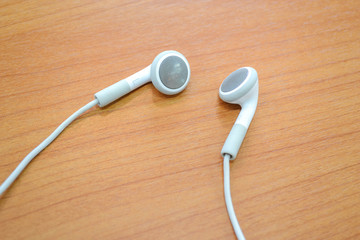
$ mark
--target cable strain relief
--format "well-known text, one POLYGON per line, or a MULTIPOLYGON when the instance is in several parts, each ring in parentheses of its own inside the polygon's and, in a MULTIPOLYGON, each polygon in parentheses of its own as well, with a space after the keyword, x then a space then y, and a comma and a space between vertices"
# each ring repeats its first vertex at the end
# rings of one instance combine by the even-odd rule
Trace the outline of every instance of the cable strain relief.
POLYGON ((230 157, 230 160, 234 160, 236 157, 247 131, 246 127, 240 124, 234 124, 225 142, 221 151, 221 154, 224 158, 227 153, 230 157))
POLYGON ((103 107, 111 103, 121 97, 125 95, 131 91, 131 87, 130 86, 126 80, 122 80, 100 91, 95 94, 95 99, 99 100, 98 101, 98 106, 103 107))

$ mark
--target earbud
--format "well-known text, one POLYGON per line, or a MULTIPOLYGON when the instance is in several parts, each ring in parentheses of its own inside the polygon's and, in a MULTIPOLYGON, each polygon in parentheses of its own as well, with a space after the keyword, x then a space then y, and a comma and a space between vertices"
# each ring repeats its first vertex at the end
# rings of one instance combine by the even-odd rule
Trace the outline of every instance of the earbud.
POLYGON ((165 51, 157 55, 152 64, 140 71, 96 93, 94 97, 98 100, 98 104, 101 108, 105 106, 143 85, 151 81, 155 87, 161 92, 168 95, 174 95, 184 90, 190 79, 190 67, 186 58, 180 53, 176 51, 165 51))
POLYGON ((245 67, 237 70, 230 74, 222 83, 219 90, 219 94, 221 99, 226 102, 241 105, 241 109, 240 113, 227 138, 221 151, 222 156, 229 155, 231 160, 235 159, 242 143, 248 128, 253 118, 257 106, 258 98, 258 78, 256 70, 250 67, 245 67))

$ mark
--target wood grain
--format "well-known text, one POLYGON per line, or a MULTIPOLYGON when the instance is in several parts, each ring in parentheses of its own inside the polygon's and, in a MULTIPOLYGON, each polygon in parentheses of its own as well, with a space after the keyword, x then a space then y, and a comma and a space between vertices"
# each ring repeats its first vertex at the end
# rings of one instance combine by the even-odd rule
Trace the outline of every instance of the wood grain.
POLYGON ((234 205, 241 226, 247 239, 360 239, 360 223, 360 58, 360 1, 123 1, 109 0, 19 1, 8 0, 0 2, 0 181, 4 180, 24 157, 74 111, 93 99, 94 93, 147 66, 159 52, 170 49, 178 50, 187 57, 191 66, 191 81, 185 92, 173 97, 162 95, 150 83, 104 109, 94 108, 77 120, 48 148, 33 161, 0 201, 0 239, 235 239, 224 202, 221 147, 241 108, 222 102, 218 96, 218 87, 226 76, 241 66, 251 66, 258 70, 260 88, 258 109, 237 159, 231 163, 231 186, 234 205))

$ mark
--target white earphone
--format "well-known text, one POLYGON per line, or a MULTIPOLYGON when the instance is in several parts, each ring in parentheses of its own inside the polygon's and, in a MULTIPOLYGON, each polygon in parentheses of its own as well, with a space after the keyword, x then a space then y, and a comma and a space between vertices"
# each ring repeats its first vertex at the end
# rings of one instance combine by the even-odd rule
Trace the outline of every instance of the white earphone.
POLYGON ((112 85, 95 94, 95 99, 78 110, 67 119, 48 137, 25 157, 16 168, 0 186, 0 196, 6 191, 19 175, 31 161, 35 157, 52 142, 53 142, 66 127, 78 117, 82 114, 96 105, 103 107, 107 105, 135 89, 151 81, 158 90, 163 93, 169 95, 174 95, 184 90, 190 79, 190 67, 188 62, 184 56, 180 53, 175 51, 165 51, 156 56, 156 57, 151 65, 127 78, 112 85))
MULTIPOLYGON (((73 121, 79 116, 96 105, 103 107, 109 104, 130 92, 151 81, 158 90, 163 93, 169 95, 174 95, 184 90, 190 79, 190 67, 188 62, 184 56, 178 52, 174 51, 165 51, 156 56, 152 64, 140 71, 100 91, 95 94, 95 99, 81 108, 67 119, 46 139, 26 156, 0 187, 0 196, 2 195, 31 161, 35 157, 44 149, 73 121)), ((220 98, 226 102, 241 105, 241 111, 227 138, 221 151, 221 154, 224 158, 224 192, 227 210, 237 238, 242 240, 245 239, 236 217, 231 198, 230 185, 229 162, 235 159, 254 115, 256 110, 258 99, 258 78, 256 70, 250 67, 245 67, 237 70, 230 74, 223 82, 220 87, 219 92, 220 98)))
POLYGON ((245 67, 237 70, 230 74, 223 82, 220 87, 219 92, 220 97, 223 101, 234 104, 238 104, 242 107, 239 115, 226 141, 221 152, 222 156, 226 154, 230 154, 230 160, 235 159, 246 133, 249 126, 253 118, 257 106, 258 98, 258 78, 256 70, 250 67, 245 67))
POLYGON ((235 159, 254 115, 256 110, 258 99, 258 78, 256 70, 250 67, 245 67, 237 70, 230 74, 222 83, 219 90, 219 94, 221 99, 226 102, 241 105, 241 109, 240 113, 227 138, 221 151, 221 154, 224 158, 224 191, 226 204, 229 216, 236 235, 238 239, 245 239, 236 217, 231 198, 230 187, 229 161, 235 159))
POLYGON ((95 94, 95 98, 99 101, 99 106, 103 107, 141 86, 151 81, 158 90, 163 93, 169 95, 174 95, 184 90, 190 79, 190 67, 188 62, 184 56, 180 53, 175 51, 165 51, 157 55, 152 64, 140 71, 102 90, 95 94))

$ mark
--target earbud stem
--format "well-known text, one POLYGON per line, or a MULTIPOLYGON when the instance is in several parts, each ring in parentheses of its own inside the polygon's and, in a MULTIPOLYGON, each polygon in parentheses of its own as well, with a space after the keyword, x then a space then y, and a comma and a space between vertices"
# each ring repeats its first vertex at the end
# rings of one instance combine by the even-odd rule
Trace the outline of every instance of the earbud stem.
POLYGON ((149 66, 132 75, 127 78, 120 81, 100 91, 95 94, 95 97, 99 102, 98 106, 103 107, 109 104, 130 92, 135 89, 145 84, 150 81, 150 66, 149 66))
POLYGON ((252 120, 256 110, 257 102, 257 97, 256 99, 252 100, 254 99, 249 100, 241 105, 241 110, 236 120, 235 124, 239 124, 245 126, 243 127, 249 128, 249 126, 252 120))
POLYGON ((234 160, 236 157, 240 147, 246 134, 248 128, 250 124, 255 113, 257 102, 257 98, 253 100, 255 101, 249 101, 242 105, 242 108, 239 115, 228 136, 225 142, 221 152, 221 153, 223 157, 225 153, 230 155, 230 160, 234 160))
POLYGON ((150 74, 151 69, 151 65, 149 65, 149 66, 130 76, 125 79, 129 85, 131 89, 131 91, 136 89, 145 84, 151 81, 150 74))

